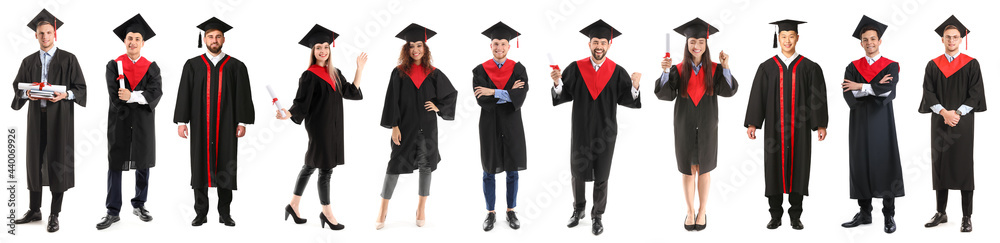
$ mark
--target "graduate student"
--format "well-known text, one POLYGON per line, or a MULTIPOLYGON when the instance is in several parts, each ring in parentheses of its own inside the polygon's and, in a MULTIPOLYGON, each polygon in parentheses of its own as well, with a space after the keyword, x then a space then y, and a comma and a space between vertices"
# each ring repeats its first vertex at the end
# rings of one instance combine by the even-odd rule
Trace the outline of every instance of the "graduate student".
POLYGON ((765 195, 768 199, 771 217, 767 225, 767 229, 775 229, 781 225, 781 220, 784 210, 782 206, 784 194, 788 194, 790 223, 793 229, 802 230, 804 226, 801 220, 803 199, 808 193, 811 153, 811 131, 817 131, 818 141, 823 141, 827 135, 826 129, 828 120, 826 90, 822 70, 815 62, 797 53, 796 46, 799 39, 798 25, 806 22, 792 20, 784 20, 770 23, 777 26, 774 38, 774 48, 781 46, 780 53, 767 59, 759 65, 750 92, 744 127, 747 127, 747 136, 751 139, 756 139, 756 129, 764 128, 764 163, 765 195), (763 126, 766 120, 767 126, 763 126))
POLYGON ((481 153, 483 190, 486 202, 487 216, 483 223, 484 232, 493 229, 496 218, 495 206, 496 196, 495 189, 496 185, 495 174, 506 172, 506 220, 510 228, 515 229, 521 228, 515 210, 519 176, 518 171, 526 169, 526 151, 525 134, 521 117, 521 110, 528 91, 528 76, 522 63, 506 58, 511 46, 510 40, 516 38, 521 34, 502 22, 498 22, 481 33, 492 40, 490 46, 493 57, 473 69, 473 91, 481 110, 479 129, 481 153))
POLYGON ((718 97, 732 97, 738 91, 738 83, 731 73, 729 67, 729 55, 724 52, 719 53, 720 63, 712 62, 708 44, 709 35, 717 33, 718 29, 698 17, 673 30, 685 37, 684 60, 680 64, 672 66, 672 60, 669 56, 660 61, 663 72, 655 85, 655 94, 660 100, 675 101, 674 110, 673 127, 677 169, 682 174, 685 200, 687 204, 687 213, 683 227, 688 231, 703 230, 707 227, 707 203, 710 186, 710 172, 717 167, 719 107, 718 97), (696 191, 699 197, 699 206, 696 211, 693 203, 696 191))
POLYGON ((207 52, 187 60, 182 69, 173 121, 179 124, 177 131, 179 136, 186 139, 190 137, 191 186, 194 192, 195 202, 194 208, 196 215, 191 226, 200 226, 207 222, 209 188, 216 188, 218 195, 218 204, 219 222, 229 226, 236 226, 230 212, 230 205, 232 201, 232 191, 237 189, 237 139, 246 135, 246 124, 254 123, 254 111, 247 67, 239 60, 221 51, 226 39, 225 33, 233 27, 214 17, 197 26, 204 34, 199 35, 206 47, 207 52))
POLYGON ((155 116, 155 109, 162 95, 162 81, 157 63, 150 61, 140 54, 145 42, 156 35, 141 15, 137 14, 113 30, 125 45, 126 53, 108 62, 106 66, 106 88, 109 94, 108 129, 108 157, 107 196, 105 204, 108 213, 96 226, 98 230, 107 228, 120 220, 119 215, 122 203, 122 172, 135 169, 135 194, 131 201, 132 213, 146 223, 153 219, 145 205, 148 195, 150 170, 156 163, 155 116), (117 63, 121 63, 120 71, 117 63))
POLYGON ((363 98, 360 88, 361 82, 361 74, 367 60, 367 55, 363 53, 357 57, 357 66, 353 81, 349 83, 339 69, 333 66, 330 57, 331 51, 339 34, 317 24, 302 39, 299 44, 311 49, 309 67, 300 75, 298 88, 291 109, 276 111, 276 118, 282 120, 290 119, 297 124, 304 124, 309 137, 305 159, 296 181, 291 202, 285 208, 285 221, 291 215, 295 224, 303 224, 307 220, 299 215, 299 202, 311 175, 317 170, 319 171, 317 186, 322 211, 319 218, 322 227, 329 225, 332 230, 344 229, 344 224, 339 223, 333 215, 330 198, 330 180, 333 168, 345 163, 344 123, 343 100, 359 100, 363 98))
POLYGON ((904 186, 895 126, 894 111, 892 102, 896 95, 896 86, 899 81, 899 64, 881 55, 879 48, 882 43, 882 37, 888 26, 864 15, 853 33, 854 37, 860 40, 860 44, 865 52, 865 56, 847 65, 842 86, 843 96, 850 110, 849 137, 848 141, 850 198, 857 200, 860 210, 849 222, 842 223, 842 227, 849 228, 872 223, 872 198, 881 198, 883 203, 884 229, 885 233, 893 233, 897 228, 894 220, 895 210, 895 198, 904 196, 904 186))
POLYGON ((437 117, 447 120, 454 120, 457 92, 449 80, 441 70, 432 65, 431 53, 426 41, 437 33, 414 23, 403 29, 396 37, 406 41, 400 51, 399 62, 390 75, 380 125, 392 130, 390 146, 392 150, 381 193, 381 207, 376 223, 376 230, 384 227, 389 201, 392 197, 399 175, 419 171, 419 201, 416 214, 416 225, 421 228, 425 223, 425 205, 430 192, 431 176, 441 159, 438 143, 437 117))
POLYGON ((973 206, 974 174, 974 161, 975 113, 987 110, 980 64, 977 60, 960 52, 959 46, 970 31, 953 15, 935 29, 945 47, 945 53, 929 61, 925 68, 923 87, 923 97, 917 112, 924 113, 934 113, 931 117, 932 180, 937 200, 937 211, 925 227, 934 227, 948 221, 946 210, 949 190, 961 190, 963 215, 960 232, 972 232, 971 218, 973 206))
POLYGON ((19 219, 13 220, 16 225, 42 220, 41 204, 43 186, 48 186, 52 197, 47 225, 47 232, 57 232, 60 228, 58 217, 62 206, 64 193, 75 185, 74 170, 74 103, 85 108, 87 99, 86 83, 78 60, 75 55, 63 49, 56 47, 57 31, 65 23, 44 9, 26 24, 34 33, 39 45, 39 51, 34 52, 23 58, 13 82, 12 109, 19 110, 28 104, 26 143, 25 168, 29 193, 29 210, 19 219), (55 91, 52 97, 41 97, 32 95, 26 90, 19 89, 19 85, 32 85, 39 88, 54 86, 65 87, 65 92, 55 91))
POLYGON ((573 212, 567 226, 571 228, 577 226, 585 216, 584 211, 586 205, 585 182, 594 182, 593 191, 594 204, 591 211, 592 231, 593 235, 600 235, 604 230, 602 218, 607 205, 608 193, 608 184, 617 135, 617 106, 641 108, 639 89, 641 73, 629 73, 606 56, 611 46, 613 38, 622 34, 603 20, 598 20, 579 31, 588 38, 590 57, 573 62, 566 66, 565 71, 555 69, 550 73, 554 86, 551 91, 554 106, 573 101, 571 122, 570 167, 572 174, 571 184, 574 197, 573 212))

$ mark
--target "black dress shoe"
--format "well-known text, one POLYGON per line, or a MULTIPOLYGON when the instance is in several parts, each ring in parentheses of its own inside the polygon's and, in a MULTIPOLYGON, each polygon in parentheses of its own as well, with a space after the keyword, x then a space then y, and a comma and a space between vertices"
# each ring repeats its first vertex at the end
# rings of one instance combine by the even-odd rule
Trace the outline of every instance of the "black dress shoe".
POLYGON ((47 232, 55 232, 59 230, 59 225, 58 216, 56 215, 51 215, 48 218, 47 232))
POLYGON ((791 218, 790 223, 793 229, 797 230, 801 230, 804 229, 804 226, 800 219, 792 219, 791 218))
POLYGON ((25 213, 21 219, 18 219, 13 222, 16 224, 22 224, 31 222, 35 221, 39 221, 42 219, 42 215, 40 211, 39 211, 30 210, 25 213))
MULTIPOLYGON (((686 221, 688 218, 686 215, 684 225, 684 229, 688 231, 694 231, 695 229, 695 225, 690 225, 686 224, 686 221)), ((696 218, 695 221, 696 223, 696 218)))
POLYGON ((894 220, 893 216, 886 216, 885 219, 885 224, 884 231, 889 234, 894 233, 896 230, 896 224, 894 220))
POLYGON ((235 222, 230 215, 223 215, 225 216, 220 215, 219 222, 224 224, 224 225, 232 227, 235 226, 235 222))
POLYGON ((320 216, 321 222, 321 228, 325 228, 326 225, 329 225, 331 230, 341 230, 345 228, 345 225, 339 223, 335 225, 330 222, 327 218, 324 213, 321 212, 320 216))
POLYGON ((598 235, 602 234, 604 229, 603 226, 601 218, 592 218, 592 232, 595 236, 598 235))
POLYGON ((103 216, 101 220, 96 226, 97 230, 102 230, 107 228, 111 226, 114 223, 119 221, 120 220, 119 216, 106 215, 104 218, 103 216))
POLYGON ((584 212, 581 210, 575 210, 572 215, 568 222, 567 227, 571 228, 576 226, 579 224, 579 220, 583 219, 585 216, 584 212))
POLYGON ((871 224, 872 222, 872 218, 870 214, 865 214, 860 212, 856 214, 855 215, 851 221, 843 223, 841 226, 845 228, 852 228, 861 225, 871 224))
POLYGON ((207 222, 207 217, 204 215, 197 215, 194 219, 191 224, 193 226, 200 226, 207 222))
POLYGON ((520 223, 516 215, 516 211, 507 211, 507 221, 510 228, 515 229, 519 229, 520 227, 520 223))
POLYGON ((483 223, 483 230, 486 231, 491 231, 494 227, 495 222, 496 220, 496 216, 495 212, 488 212, 488 214, 486 218, 483 223))
MULTIPOLYGON (((696 223, 694 226, 694 230, 699 231, 704 230, 707 226, 707 214, 703 217, 705 217, 705 224, 698 224, 696 223)), ((697 218, 696 221, 697 222, 697 218)))
POLYGON ((971 216, 963 216, 962 223, 960 230, 962 232, 970 232, 972 231, 971 216))
POLYGON ((937 212, 939 213, 935 213, 931 220, 923 226, 930 228, 928 227, 934 227, 942 223, 946 223, 948 220, 947 215, 944 213, 937 212))
POLYGON ((781 226, 781 219, 779 218, 773 218, 768 222, 767 227, 769 229, 775 229, 781 226))
POLYGON ((286 219, 286 222, 290 215, 291 216, 296 224, 303 224, 307 222, 307 220, 303 218, 300 218, 294 211, 290 204, 285 206, 285 221, 286 219))
POLYGON ((147 210, 142 206, 133 209, 133 214, 139 217, 141 221, 147 222, 151 221, 153 218, 149 213, 149 211, 147 210))

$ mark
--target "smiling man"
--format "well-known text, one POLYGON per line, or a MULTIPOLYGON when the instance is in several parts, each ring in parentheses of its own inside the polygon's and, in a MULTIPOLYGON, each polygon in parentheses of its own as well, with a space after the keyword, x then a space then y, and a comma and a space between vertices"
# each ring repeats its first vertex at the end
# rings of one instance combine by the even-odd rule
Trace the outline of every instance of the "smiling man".
POLYGON ((107 213, 95 227, 99 230, 107 228, 120 220, 119 215, 122 203, 121 181, 123 171, 135 170, 135 195, 131 200, 134 214, 146 223, 153 218, 145 208, 148 191, 149 171, 155 164, 155 109, 162 95, 160 70, 157 64, 148 60, 140 54, 146 41, 154 37, 155 33, 141 15, 137 14, 113 30, 114 34, 125 44, 126 53, 108 62, 106 66, 106 78, 109 95, 108 128, 108 156, 109 162, 106 205, 107 213), (117 64, 121 62, 121 71, 117 64))
POLYGON ((940 36, 946 52, 926 64, 923 86, 923 98, 918 109, 920 113, 935 113, 931 116, 932 168, 932 183, 937 199, 937 211, 925 227, 934 227, 948 221, 946 211, 949 190, 961 190, 963 216, 960 232, 972 232, 971 218, 973 203, 974 177, 974 155, 975 113, 986 111, 987 107, 985 99, 983 78, 978 60, 960 52, 959 46, 970 31, 953 15, 934 30, 940 36))
POLYGON ((243 137, 246 132, 245 124, 252 124, 254 120, 254 111, 247 68, 241 61, 221 51, 226 38, 223 34, 233 27, 214 17, 196 26, 203 31, 204 43, 207 49, 206 53, 187 60, 182 70, 175 109, 174 122, 179 124, 177 132, 179 136, 186 139, 190 134, 191 185, 194 190, 196 218, 192 221, 192 226, 199 226, 207 222, 206 215, 209 207, 208 188, 215 187, 219 196, 218 202, 219 222, 229 226, 236 226, 230 214, 230 204, 232 200, 232 191, 237 189, 237 138, 243 137), (191 126, 189 135, 188 122, 191 126))
POLYGON ((526 169, 526 151, 525 136, 520 109, 526 99, 528 78, 524 67, 521 63, 507 58, 511 40, 518 37, 519 33, 502 22, 499 22, 481 33, 491 39, 491 51, 494 57, 473 69, 473 91, 478 103, 482 108, 479 123, 483 172, 483 189, 488 213, 483 225, 484 232, 492 230, 496 221, 495 202, 495 174, 506 172, 506 219, 511 229, 518 229, 520 224, 515 211, 519 177, 518 171, 526 169))
POLYGON ((57 31, 64 23, 44 9, 26 25, 34 31, 40 50, 29 55, 23 59, 13 83, 14 94, 11 109, 20 110, 25 104, 29 105, 27 118, 26 169, 28 188, 30 192, 29 209, 22 218, 14 221, 17 225, 42 220, 41 206, 43 186, 48 186, 52 196, 50 216, 48 217, 47 232, 55 232, 59 230, 58 218, 63 200, 64 192, 75 186, 74 177, 74 102, 82 107, 86 105, 86 86, 82 70, 75 55, 55 46, 57 31), (39 86, 64 86, 67 92, 56 92, 53 98, 45 99, 27 95, 25 91, 18 88, 19 84, 35 84, 39 86))
POLYGON ((798 25, 806 22, 792 20, 784 20, 770 23, 778 27, 774 39, 774 48, 781 46, 780 53, 769 58, 759 65, 752 85, 744 124, 747 129, 747 136, 751 139, 756 139, 756 128, 764 128, 764 164, 765 194, 769 202, 771 218, 767 225, 767 229, 775 229, 781 225, 781 218, 784 212, 782 205, 784 194, 788 194, 790 223, 793 229, 800 230, 804 228, 801 219, 803 198, 808 195, 808 190, 811 156, 811 131, 817 131, 818 141, 825 140, 828 120, 826 91, 822 70, 818 64, 796 52, 796 46, 799 39, 798 25), (768 127, 761 127, 766 120, 768 127))
POLYGON ((573 101, 572 112, 570 156, 572 179, 572 189, 574 197, 573 213, 567 226, 572 228, 578 225, 580 220, 585 216, 583 211, 586 205, 585 182, 594 182, 593 193, 594 205, 591 211, 592 221, 592 233, 599 236, 604 230, 602 219, 607 204, 608 182, 617 136, 617 105, 633 108, 641 108, 639 89, 641 73, 628 74, 625 69, 606 57, 613 38, 622 34, 601 19, 579 31, 589 38, 588 44, 592 56, 568 64, 564 73, 555 68, 550 74, 555 86, 552 90, 553 106, 573 101))
POLYGON ((896 95, 896 85, 899 81, 898 76, 900 67, 898 63, 882 56, 879 51, 883 34, 888 26, 864 15, 852 35, 859 39, 866 56, 852 62, 846 67, 845 76, 842 86, 843 96, 850 109, 850 122, 848 146, 850 171, 850 198, 857 200, 860 210, 851 221, 842 224, 842 227, 849 228, 872 223, 872 198, 881 198, 883 202, 884 230, 887 234, 897 231, 894 219, 895 209, 894 198, 904 196, 904 187, 896 134, 893 106, 892 102, 896 95))

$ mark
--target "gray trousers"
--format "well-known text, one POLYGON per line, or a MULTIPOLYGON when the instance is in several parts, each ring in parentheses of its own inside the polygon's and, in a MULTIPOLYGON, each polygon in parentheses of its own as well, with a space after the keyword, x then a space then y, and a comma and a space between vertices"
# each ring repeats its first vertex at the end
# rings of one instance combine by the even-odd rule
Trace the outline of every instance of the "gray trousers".
MULTIPOLYGON (((419 135, 418 139, 416 161, 418 167, 419 179, 419 185, 418 196, 429 196, 430 191, 432 170, 429 163, 426 158, 427 149, 423 141, 423 135, 419 135)), ((381 194, 382 198, 387 199, 391 199, 399 177, 399 174, 389 174, 387 173, 385 177, 381 194)))

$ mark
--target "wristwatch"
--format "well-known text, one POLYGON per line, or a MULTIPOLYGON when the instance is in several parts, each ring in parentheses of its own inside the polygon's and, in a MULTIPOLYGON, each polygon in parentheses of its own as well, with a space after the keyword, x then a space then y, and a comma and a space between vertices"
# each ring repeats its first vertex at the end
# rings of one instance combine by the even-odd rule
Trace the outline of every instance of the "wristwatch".
POLYGON ((957 115, 962 116, 964 115, 961 110, 957 109, 955 110, 956 114, 959 114, 957 115))

